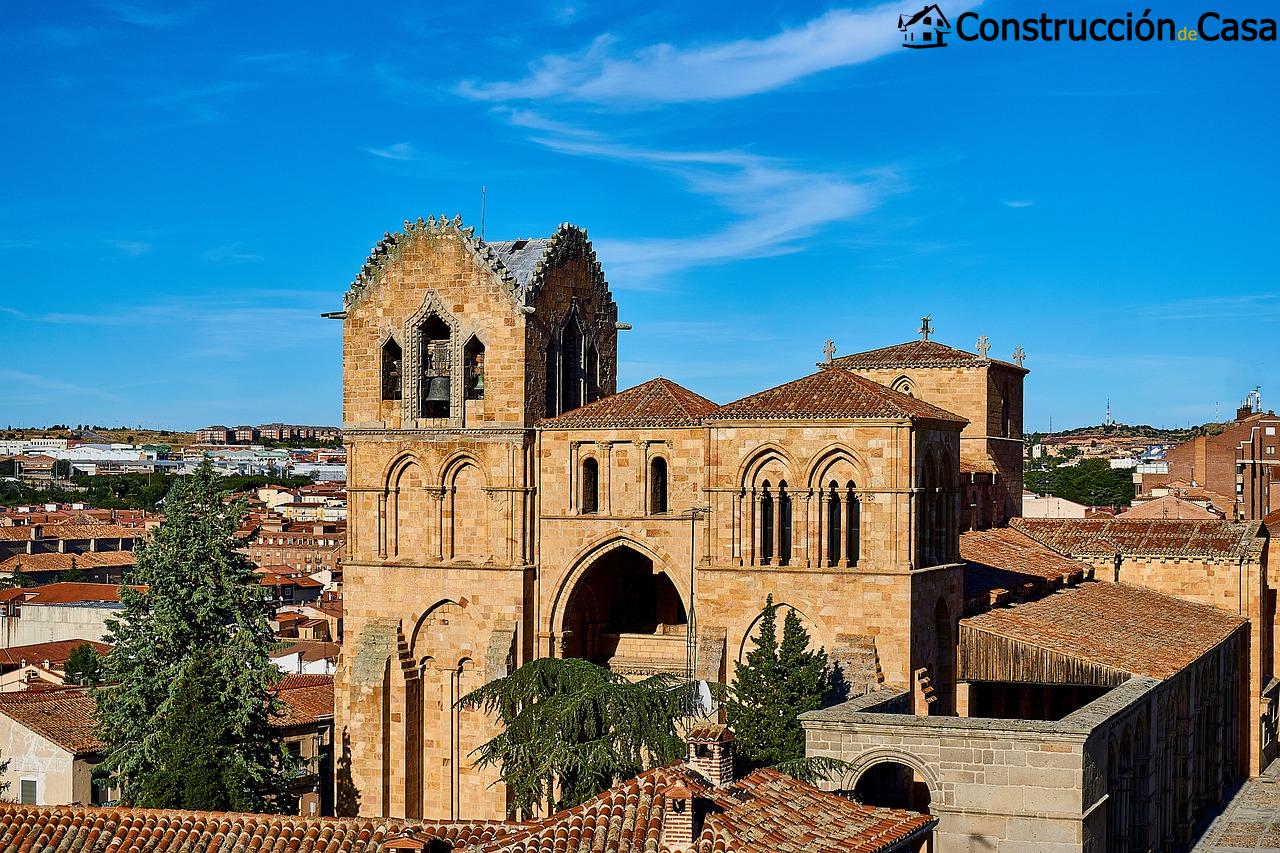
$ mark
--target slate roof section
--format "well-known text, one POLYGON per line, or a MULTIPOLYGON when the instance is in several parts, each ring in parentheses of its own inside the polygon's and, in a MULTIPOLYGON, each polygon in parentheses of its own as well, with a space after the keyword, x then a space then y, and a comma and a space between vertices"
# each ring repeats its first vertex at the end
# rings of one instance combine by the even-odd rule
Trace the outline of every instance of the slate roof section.
POLYGON ((914 340, 899 344, 840 357, 833 360, 835 365, 849 369, 874 369, 952 367, 979 367, 994 363, 1028 374, 1028 369, 997 359, 984 359, 977 354, 951 347, 936 341, 914 340))
POLYGON ((1095 557, 1117 554, 1155 556, 1194 556, 1216 558, 1236 558, 1248 556, 1262 545, 1259 536, 1260 522, 1234 522, 1223 520, 1131 519, 1119 518, 1060 519, 1016 518, 1011 520, 1011 525, 1063 555, 1095 557))
MULTIPOLYGON (((121 808, 52 807, 6 803, 0 804, 0 832, 7 849, 69 853, 100 853, 105 850, 145 850, 149 853, 249 853, 285 850, 295 853, 381 853, 385 840, 402 835, 407 822, 402 819, 374 818, 308 818, 288 816, 121 808)), ((482 843, 509 829, 511 825, 492 822, 417 824, 443 841, 458 848, 482 843)))
POLYGON ((1163 679, 1175 674, 1223 641, 1247 621, 1210 606, 1193 603, 1138 586, 1101 581, 1089 581, 1034 601, 993 610, 961 620, 961 627, 983 632, 1132 675, 1163 679))
POLYGON ((667 379, 659 377, 570 411, 556 417, 540 421, 539 426, 552 429, 606 428, 671 428, 697 426, 719 407, 715 403, 667 379))
POLYGON ((706 420, 813 420, 836 419, 924 419, 963 425, 968 423, 967 419, 909 395, 903 394, 840 367, 832 367, 724 405, 706 416, 706 420))
POLYGON ((498 256, 504 266, 513 275, 520 286, 527 287, 533 278, 536 265, 549 247, 551 242, 550 238, 527 238, 508 241, 493 241, 487 243, 498 256))
MULTIPOLYGON (((75 755, 85 755, 102 751, 106 747, 95 734, 96 720, 96 703, 86 691, 79 689, 30 691, 0 693, 0 712, 23 726, 75 755)), ((5 825, 0 819, 0 828, 5 825)))
POLYGON ((1079 579, 1093 570, 1091 566, 1066 557, 1016 529, 1006 527, 964 532, 960 536, 960 553, 966 564, 964 579, 966 600, 1004 589, 1019 598, 1041 593, 1051 587, 1079 579))

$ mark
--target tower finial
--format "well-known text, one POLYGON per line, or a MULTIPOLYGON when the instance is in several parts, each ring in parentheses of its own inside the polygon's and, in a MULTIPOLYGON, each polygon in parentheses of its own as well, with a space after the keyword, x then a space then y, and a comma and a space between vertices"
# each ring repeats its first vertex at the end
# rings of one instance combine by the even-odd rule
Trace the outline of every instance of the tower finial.
POLYGON ((991 347, 988 337, 985 335, 981 335, 976 342, 976 348, 979 354, 982 359, 987 359, 989 351, 991 347))
POLYGON ((1025 352, 1020 345, 1015 348, 1013 355, 1013 360, 1017 366, 1022 367, 1026 356, 1025 352))
POLYGON ((832 340, 828 339, 825 343, 823 350, 825 357, 825 364, 830 365, 833 361, 833 357, 837 349, 832 340))
POLYGON ((922 318, 922 325, 918 331, 922 340, 927 341, 929 340, 931 334, 935 331, 931 324, 931 315, 927 315, 922 318))

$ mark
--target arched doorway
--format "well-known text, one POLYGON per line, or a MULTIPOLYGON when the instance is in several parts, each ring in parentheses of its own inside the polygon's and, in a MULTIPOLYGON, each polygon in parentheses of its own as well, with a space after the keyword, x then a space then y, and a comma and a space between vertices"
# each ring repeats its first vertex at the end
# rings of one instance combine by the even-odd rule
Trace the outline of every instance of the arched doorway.
POLYGON ((577 581, 568 597, 562 627, 564 656, 584 658, 619 671, 641 675, 657 672, 685 672, 687 614, 681 597, 668 575, 655 568, 652 560, 634 548, 624 545, 613 549, 595 559, 577 581))
POLYGON ((907 809, 928 814, 931 803, 931 794, 928 784, 908 765, 890 760, 885 760, 874 764, 864 770, 855 783, 853 793, 855 799, 863 804, 876 807, 907 809))

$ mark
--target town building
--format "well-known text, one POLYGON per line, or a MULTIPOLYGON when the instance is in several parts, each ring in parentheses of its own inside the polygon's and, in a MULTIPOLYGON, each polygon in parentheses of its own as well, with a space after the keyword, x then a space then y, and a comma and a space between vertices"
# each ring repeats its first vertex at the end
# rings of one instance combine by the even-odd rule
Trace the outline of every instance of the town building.
POLYGON ((32 587, 19 587, 0 590, 0 645, 6 648, 72 640, 104 641, 107 637, 107 621, 119 617, 122 608, 118 584, 60 582, 32 587))
POLYGON ((116 583, 133 563, 133 551, 146 537, 146 528, 126 526, 118 523, 102 523, 90 517, 57 524, 40 524, 0 527, 0 571, 11 576, 20 572, 39 583, 53 582, 68 571, 77 570, 85 579, 116 583))
POLYGON ((10 647, 0 649, 0 693, 35 689, 48 685, 61 685, 65 683, 65 664, 78 647, 87 645, 100 655, 108 654, 111 647, 103 643, 77 638, 10 647))
POLYGON ((345 522, 293 522, 274 514, 261 519, 246 533, 246 541, 242 549, 258 566, 283 566, 312 575, 322 574, 326 584, 334 573, 340 573, 347 532, 345 522))

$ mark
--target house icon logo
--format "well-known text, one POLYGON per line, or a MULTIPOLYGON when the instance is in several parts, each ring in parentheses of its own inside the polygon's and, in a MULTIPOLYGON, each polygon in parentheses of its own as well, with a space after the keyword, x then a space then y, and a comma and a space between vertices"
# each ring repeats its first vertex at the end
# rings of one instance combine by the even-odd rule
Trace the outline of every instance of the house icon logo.
POLYGON ((898 29, 903 33, 902 47, 916 49, 946 47, 945 35, 952 31, 950 23, 936 4, 926 6, 911 16, 899 15, 898 29))

